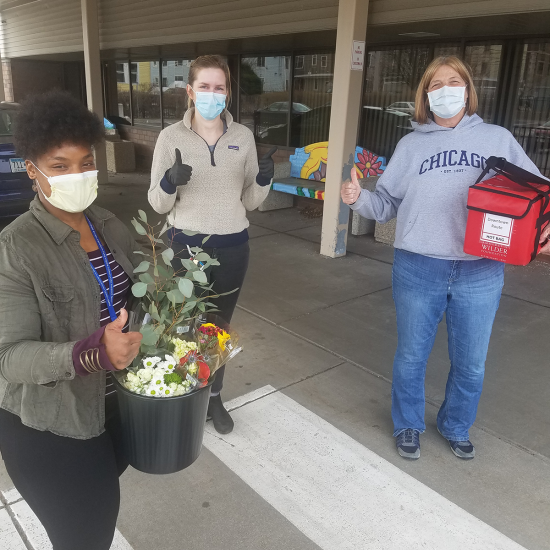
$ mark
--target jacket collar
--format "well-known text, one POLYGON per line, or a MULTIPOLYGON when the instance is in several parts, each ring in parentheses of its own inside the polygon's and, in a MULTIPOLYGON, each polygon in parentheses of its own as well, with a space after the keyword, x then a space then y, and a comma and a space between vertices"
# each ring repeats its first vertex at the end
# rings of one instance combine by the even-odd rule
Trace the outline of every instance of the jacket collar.
MULTIPOLYGON (((37 196, 36 196, 30 205, 30 210, 36 218, 42 225, 58 245, 62 244, 74 229, 69 226, 47 211, 37 196)), ((94 226, 102 235, 104 229, 105 221, 114 217, 114 214, 98 206, 91 205, 85 212, 94 226)))
MULTIPOLYGON (((191 124, 193 116, 195 111, 195 106, 186 111, 183 118, 183 122, 185 127, 191 130, 191 124)), ((233 118, 230 112, 226 109, 222 112, 221 116, 226 122, 228 130, 233 122, 233 118)))

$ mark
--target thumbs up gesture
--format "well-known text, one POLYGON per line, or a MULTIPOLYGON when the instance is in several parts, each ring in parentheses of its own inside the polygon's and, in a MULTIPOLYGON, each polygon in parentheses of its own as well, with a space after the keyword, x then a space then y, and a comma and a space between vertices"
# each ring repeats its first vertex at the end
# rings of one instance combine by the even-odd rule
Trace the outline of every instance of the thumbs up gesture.
POLYGON ((355 203, 359 197, 362 189, 359 183, 356 171, 355 166, 351 169, 351 181, 343 184, 341 188, 341 196, 344 203, 349 205, 355 203))
POLYGON ((259 164, 259 173, 261 176, 270 180, 274 177, 274 162, 271 156, 276 152, 277 148, 276 145, 267 152, 259 161, 258 166, 259 164))
POLYGON ((174 165, 167 171, 165 175, 168 180, 173 186, 177 186, 186 185, 190 180, 192 173, 192 167, 188 165, 183 164, 180 150, 176 148, 175 153, 176 159, 174 165))
POLYGON ((128 366, 138 354, 142 338, 142 334, 138 332, 132 332, 124 333, 122 332, 128 320, 128 314, 125 309, 121 309, 118 318, 107 325, 106 326, 101 342, 105 345, 105 350, 112 365, 118 370, 122 370, 128 366))

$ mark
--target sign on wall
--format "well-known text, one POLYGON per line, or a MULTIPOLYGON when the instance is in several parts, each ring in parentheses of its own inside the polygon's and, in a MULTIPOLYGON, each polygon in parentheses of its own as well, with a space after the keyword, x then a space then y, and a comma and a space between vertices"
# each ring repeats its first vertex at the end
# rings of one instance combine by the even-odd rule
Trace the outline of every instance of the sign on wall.
POLYGON ((363 70, 364 64, 365 41, 353 41, 352 51, 351 68, 353 70, 363 70))

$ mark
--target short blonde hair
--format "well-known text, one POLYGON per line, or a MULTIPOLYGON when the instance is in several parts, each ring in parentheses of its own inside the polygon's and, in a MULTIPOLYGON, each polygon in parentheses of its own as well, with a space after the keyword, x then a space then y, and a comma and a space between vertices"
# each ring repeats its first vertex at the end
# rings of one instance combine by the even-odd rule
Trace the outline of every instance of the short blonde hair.
POLYGON ((442 66, 448 66, 455 70, 464 81, 468 89, 468 97, 466 101, 466 112, 470 117, 477 111, 478 105, 478 97, 476 92, 470 67, 463 61, 455 56, 441 56, 434 59, 427 68, 421 79, 416 93, 415 104, 415 111, 414 120, 420 124, 427 124, 430 118, 429 115, 430 111, 428 95, 427 94, 429 85, 438 69, 442 66))
MULTIPOLYGON (((207 68, 213 68, 222 70, 225 74, 227 95, 226 102, 226 108, 230 104, 231 96, 231 80, 230 71, 227 63, 223 57, 219 55, 204 55, 197 58, 191 63, 188 78, 188 83, 192 88, 197 78, 200 70, 207 68)), ((189 95, 188 100, 188 108, 193 107, 193 101, 189 95)))

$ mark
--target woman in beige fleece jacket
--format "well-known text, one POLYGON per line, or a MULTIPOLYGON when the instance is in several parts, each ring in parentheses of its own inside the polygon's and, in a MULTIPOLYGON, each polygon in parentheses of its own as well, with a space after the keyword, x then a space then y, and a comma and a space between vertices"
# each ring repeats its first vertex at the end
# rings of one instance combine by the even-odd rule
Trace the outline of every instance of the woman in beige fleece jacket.
MULTIPOLYGON (((189 257, 188 247, 201 246, 204 238, 210 236, 205 250, 221 264, 208 268, 207 273, 214 290, 219 293, 240 289, 215 301, 220 315, 226 322, 230 323, 247 270, 249 257, 247 210, 255 210, 267 196, 273 173, 272 151, 258 162, 255 142, 252 132, 244 126, 234 122, 226 107, 231 94, 229 68, 221 56, 201 56, 191 63, 187 88, 189 107, 182 121, 166 128, 160 133, 154 152, 151 181, 148 197, 152 207, 160 214, 166 213, 173 227, 167 234, 176 255, 181 258, 189 257), (182 234, 183 229, 199 232, 193 236, 182 234)), ((233 421, 223 405, 220 394, 223 383, 224 366, 218 372, 212 388, 208 414, 218 432, 229 433, 233 428, 233 421)))

